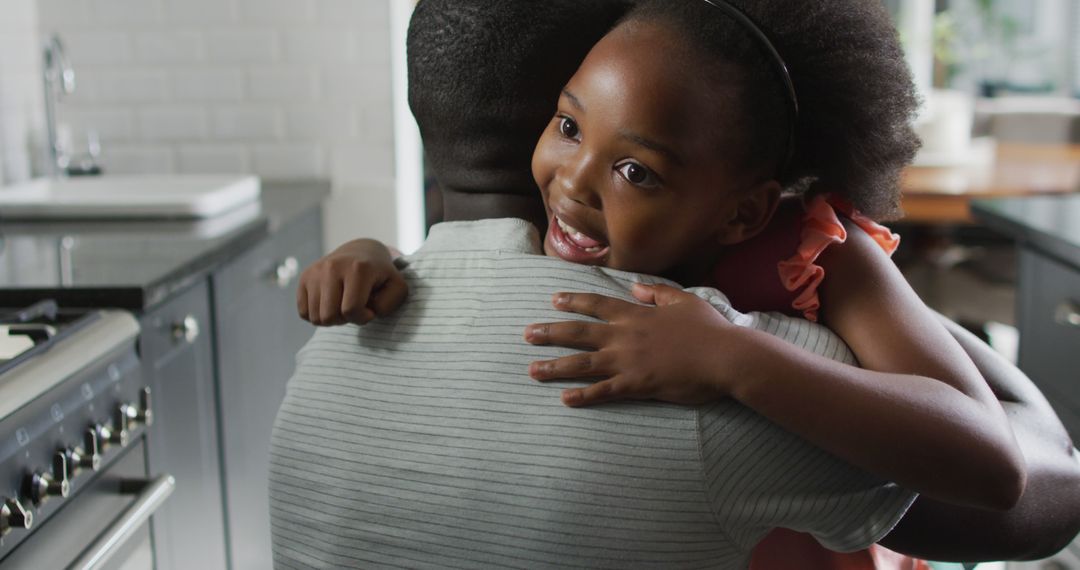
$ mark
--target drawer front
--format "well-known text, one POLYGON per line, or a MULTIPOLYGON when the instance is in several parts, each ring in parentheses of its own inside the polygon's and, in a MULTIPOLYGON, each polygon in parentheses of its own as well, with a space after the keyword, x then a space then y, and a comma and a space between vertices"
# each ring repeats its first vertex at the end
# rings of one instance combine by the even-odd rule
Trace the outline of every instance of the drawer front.
POLYGON ((1080 313, 1080 269, 1071 267, 1032 251, 1023 250, 1020 257, 1021 269, 1019 318, 1020 330, 1020 367, 1039 385, 1060 415, 1075 440, 1080 440, 1080 313))

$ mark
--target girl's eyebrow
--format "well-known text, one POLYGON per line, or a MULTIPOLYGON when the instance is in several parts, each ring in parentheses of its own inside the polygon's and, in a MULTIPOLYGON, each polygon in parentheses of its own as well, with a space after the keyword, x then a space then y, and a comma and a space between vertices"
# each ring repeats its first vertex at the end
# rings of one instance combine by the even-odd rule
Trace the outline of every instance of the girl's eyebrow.
POLYGON ((683 167, 684 163, 679 154, 669 146, 664 144, 644 137, 629 131, 620 131, 619 136, 633 143, 664 155, 678 165, 683 167))
MULTIPOLYGON (((678 165, 683 166, 684 162, 676 151, 669 146, 629 131, 620 131, 619 135, 624 139, 629 141, 637 145, 654 151, 664 155, 678 165)), ((571 92, 567 89, 563 89, 562 95, 566 97, 575 108, 584 113, 586 109, 579 99, 571 92)))
POLYGON ((585 108, 578 98, 572 93, 567 89, 563 89, 562 94, 569 99, 572 105, 576 108, 583 112, 585 111, 585 108))

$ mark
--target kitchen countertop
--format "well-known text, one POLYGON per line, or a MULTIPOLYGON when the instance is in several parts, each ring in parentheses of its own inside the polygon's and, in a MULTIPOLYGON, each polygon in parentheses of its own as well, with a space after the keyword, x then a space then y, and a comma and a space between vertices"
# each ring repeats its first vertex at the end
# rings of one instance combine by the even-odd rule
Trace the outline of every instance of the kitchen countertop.
POLYGON ((1080 268, 1080 193, 1070 195, 981 200, 972 202, 972 213, 976 219, 988 227, 1012 237, 1022 244, 1036 249, 1080 268))
POLYGON ((330 184, 324 181, 299 181, 295 182, 263 182, 260 201, 213 218, 197 220, 61 221, 0 221, 0 306, 15 307, 24 306, 45 298, 53 298, 63 307, 113 307, 141 311, 149 308, 201 278, 225 262, 245 251, 293 218, 318 206, 330 193, 330 184))
POLYGON ((968 224, 973 221, 970 203, 976 200, 1066 194, 1076 192, 1080 183, 1080 145, 1064 144, 1034 144, 993 142, 983 140, 980 145, 993 144, 993 160, 989 163, 945 166, 908 166, 903 173, 901 202, 906 222, 938 224, 968 224))

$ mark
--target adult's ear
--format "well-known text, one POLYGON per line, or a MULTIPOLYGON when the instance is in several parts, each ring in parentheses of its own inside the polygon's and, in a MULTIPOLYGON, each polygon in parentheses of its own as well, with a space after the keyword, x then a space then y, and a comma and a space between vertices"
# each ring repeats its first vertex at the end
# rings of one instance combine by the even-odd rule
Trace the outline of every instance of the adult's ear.
POLYGON ((731 216, 720 229, 718 236, 721 245, 731 245, 745 241, 755 236, 763 230, 773 218, 780 200, 782 188, 776 180, 768 180, 747 191, 739 198, 731 216))

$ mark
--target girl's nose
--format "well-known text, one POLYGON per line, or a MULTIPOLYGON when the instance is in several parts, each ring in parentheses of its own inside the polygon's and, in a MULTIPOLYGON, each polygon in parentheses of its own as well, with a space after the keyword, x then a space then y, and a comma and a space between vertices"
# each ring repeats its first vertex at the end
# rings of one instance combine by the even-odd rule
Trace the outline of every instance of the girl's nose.
POLYGON ((558 170, 559 184, 567 198, 591 208, 601 209, 602 201, 598 189, 595 173, 596 169, 595 161, 587 155, 578 155, 562 165, 558 170))

